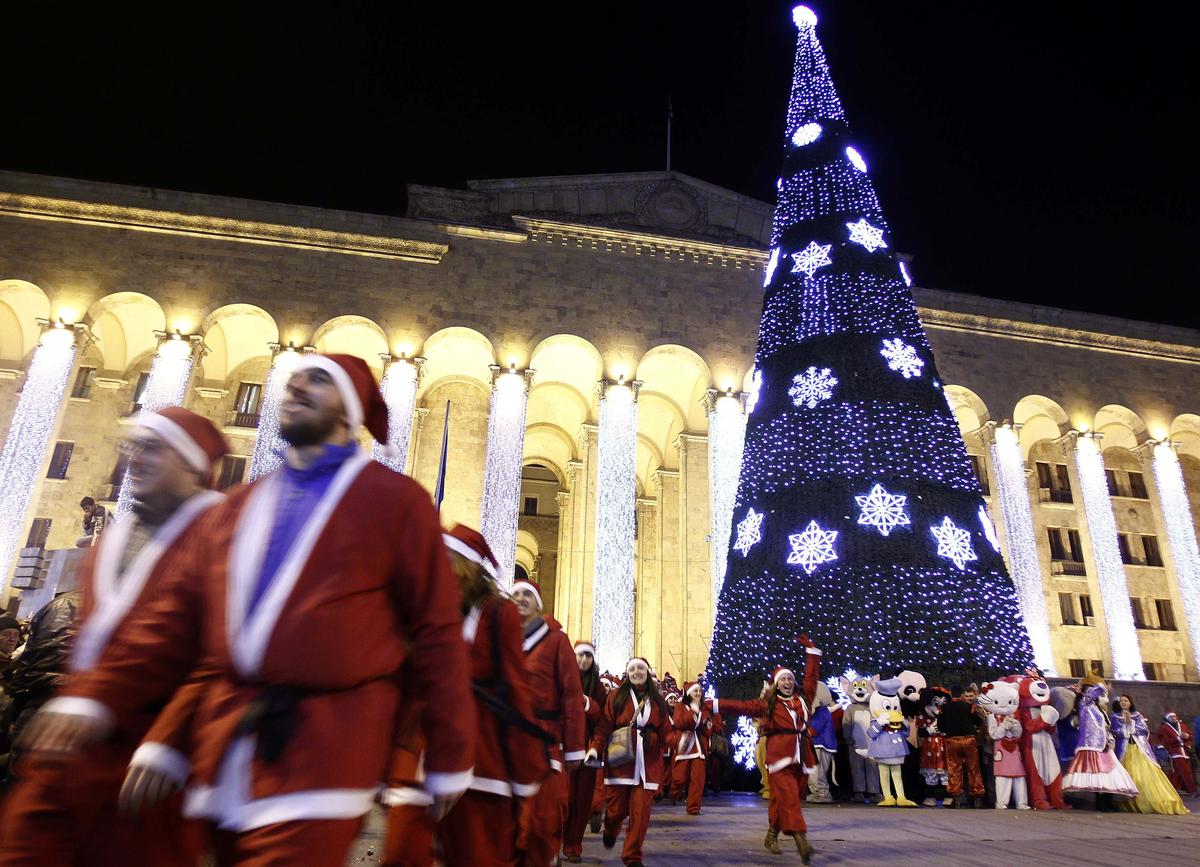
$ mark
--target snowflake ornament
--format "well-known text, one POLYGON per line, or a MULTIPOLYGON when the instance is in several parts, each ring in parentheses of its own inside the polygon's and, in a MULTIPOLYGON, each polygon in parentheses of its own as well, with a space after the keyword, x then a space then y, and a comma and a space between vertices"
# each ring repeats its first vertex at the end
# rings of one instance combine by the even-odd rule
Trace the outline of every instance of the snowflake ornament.
POLYGON ((753 770, 756 766, 755 753, 759 735, 749 717, 741 716, 738 720, 736 731, 732 733, 729 739, 734 751, 734 761, 749 770, 753 770))
POLYGON ((833 394, 833 388, 838 384, 838 380, 832 376, 829 368, 823 368, 819 370, 814 366, 810 366, 803 374, 799 374, 794 377, 792 385, 788 393, 796 407, 805 406, 811 410, 819 403, 831 398, 833 394))
POLYGON ((964 569, 967 562, 974 561, 978 559, 970 543, 970 535, 967 531, 957 527, 947 515, 940 525, 933 525, 930 529, 938 544, 937 554, 953 561, 960 570, 964 569))
POLYGON ((820 564, 838 560, 833 544, 838 534, 838 532, 823 530, 814 519, 801 534, 788 535, 791 551, 787 560, 788 565, 799 565, 803 568, 810 576, 820 564))
POLYGON ((885 339, 880 353, 887 361, 890 369, 899 372, 907 379, 920 376, 922 372, 925 362, 917 356, 916 349, 898 338, 885 339))
POLYGON ((883 239, 883 230, 875 227, 862 218, 858 222, 845 224, 850 231, 849 241, 861 245, 869 252, 873 252, 877 249, 888 247, 887 243, 883 239))
POLYGON ((910 526, 910 520, 905 512, 906 496, 889 494, 880 484, 876 484, 867 495, 854 497, 861 511, 858 521, 859 525, 875 527, 885 538, 897 526, 910 526))
POLYGON ((820 245, 815 241, 810 241, 809 245, 802 251, 791 255, 795 263, 791 273, 803 273, 810 279, 814 273, 821 268, 833 264, 829 255, 832 245, 820 245))
POLYGON ((737 525, 737 538, 733 548, 741 552, 744 557, 748 556, 749 549, 761 540, 761 526, 765 515, 757 513, 751 508, 748 512, 746 518, 737 525))

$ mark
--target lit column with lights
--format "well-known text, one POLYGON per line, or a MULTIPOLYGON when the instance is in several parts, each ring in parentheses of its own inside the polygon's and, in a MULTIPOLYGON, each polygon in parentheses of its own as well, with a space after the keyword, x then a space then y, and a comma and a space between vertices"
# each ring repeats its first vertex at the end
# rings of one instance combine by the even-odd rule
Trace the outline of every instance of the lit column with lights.
POLYGON ((713 609, 715 613, 727 565, 731 528, 743 451, 746 423, 744 395, 736 394, 730 388, 723 392, 713 389, 706 393, 709 427, 708 436, 711 526, 710 544, 713 609))
POLYGON ((492 385, 480 529, 500 564, 500 583, 503 589, 511 585, 516 553, 516 538, 520 505, 521 474, 524 452, 526 408, 529 386, 534 370, 517 370, 514 363, 507 370, 492 364, 492 385))
MULTIPOLYGON (((158 344, 140 404, 142 414, 151 413, 168 406, 182 406, 197 362, 205 353, 203 339, 201 335, 184 335, 177 329, 174 333, 157 332, 158 344)), ((127 469, 120 488, 116 511, 119 516, 125 514, 132 506, 127 469)))
MULTIPOLYGON (((1049 677, 1055 675, 1048 617, 1043 588, 1041 567, 1037 547, 1025 465, 1017 431, 1010 422, 992 426, 989 446, 996 475, 999 510, 1006 541, 1008 567, 1014 582, 1038 668, 1049 677)), ((980 520, 986 522, 989 518, 981 505, 980 520)))
POLYGON ((1179 596, 1183 605, 1187 632, 1197 668, 1200 669, 1200 550, 1184 479, 1174 444, 1167 440, 1149 442, 1152 474, 1162 520, 1166 530, 1169 558, 1173 563, 1179 586, 1179 596))
POLYGON ((403 354, 400 358, 385 356, 387 365, 381 385, 381 390, 388 407, 389 429, 387 446, 376 444, 374 450, 374 458, 399 473, 405 473, 414 420, 416 394, 423 370, 425 359, 420 357, 410 358, 403 354))
POLYGON ((1072 431, 1065 437, 1064 444, 1073 454, 1078 476, 1083 508, 1097 573, 1113 664, 1113 678, 1123 680, 1141 680, 1145 678, 1126 576, 1118 544, 1118 533, 1099 444, 1100 436, 1091 432, 1072 431))
POLYGON ((638 381, 626 382, 623 376, 617 381, 600 381, 600 411, 593 598, 592 637, 597 649, 597 663, 600 670, 622 672, 634 648, 634 550, 636 491, 637 395, 641 385, 638 381))
POLYGON ((42 474, 64 405, 65 391, 80 348, 88 338, 88 330, 81 324, 65 324, 61 319, 54 323, 40 321, 43 331, 31 358, 0 457, 0 570, 0 597, 10 578, 38 481, 42 474))
POLYGON ((248 481, 252 481, 276 469, 281 462, 280 452, 286 445, 279 435, 279 408, 287 381, 296 368, 304 351, 312 351, 312 347, 297 348, 290 341, 287 346, 271 343, 272 363, 267 375, 260 406, 259 421, 248 474, 248 481))

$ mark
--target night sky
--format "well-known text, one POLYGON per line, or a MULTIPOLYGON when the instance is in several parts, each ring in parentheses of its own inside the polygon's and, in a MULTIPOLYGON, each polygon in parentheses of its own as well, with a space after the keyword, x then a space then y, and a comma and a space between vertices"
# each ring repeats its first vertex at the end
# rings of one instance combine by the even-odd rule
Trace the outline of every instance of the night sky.
MULTIPOLYGON (((0 168, 402 215, 407 182, 460 186, 470 179, 663 169, 667 97, 674 105, 673 169, 771 202, 780 161, 794 41, 789 3, 766 0, 706 4, 641 1, 603 3, 427 3, 327 3, 318 16, 299 4, 160 4, 137 16, 105 3, 83 14, 62 3, 6 21, 0 168)), ((1197 184, 1195 35, 1200 13, 1192 3, 970 3, 813 0, 821 36, 850 124, 860 139, 899 250, 911 253, 919 285, 1200 327, 1197 184)))

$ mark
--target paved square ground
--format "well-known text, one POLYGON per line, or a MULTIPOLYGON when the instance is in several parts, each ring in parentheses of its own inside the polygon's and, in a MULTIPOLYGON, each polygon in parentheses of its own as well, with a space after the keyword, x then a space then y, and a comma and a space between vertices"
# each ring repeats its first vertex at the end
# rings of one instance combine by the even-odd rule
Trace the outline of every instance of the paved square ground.
MULTIPOLYGON (((928 867, 932 864, 978 865, 992 867, 1008 863, 1111 866, 1115 864, 1200 865, 1200 812, 1184 817, 1102 813, 1085 810, 1058 812, 881 808, 861 805, 806 806, 810 838, 818 850, 813 865, 886 865, 890 867, 928 867)), ((686 816, 683 806, 655 806, 644 854, 648 867, 696 867, 700 865, 779 865, 800 862, 790 839, 780 838, 783 854, 773 857, 761 847, 766 828, 766 802, 751 794, 727 794, 706 799, 702 816, 686 816)), ((383 829, 381 816, 373 814, 351 864, 376 863, 383 829)), ((583 864, 620 866, 620 840, 615 850, 605 851, 598 835, 585 835, 583 864)), ((1199 801, 1186 801, 1190 809, 1200 811, 1199 801)))

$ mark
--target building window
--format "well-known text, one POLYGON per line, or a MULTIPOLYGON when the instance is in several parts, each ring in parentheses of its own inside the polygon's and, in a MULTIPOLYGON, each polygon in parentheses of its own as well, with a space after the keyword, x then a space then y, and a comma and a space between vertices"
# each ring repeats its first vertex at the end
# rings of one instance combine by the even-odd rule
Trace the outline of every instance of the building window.
POLYGON ((72 389, 70 397, 78 399, 86 399, 90 398, 90 394, 96 370, 94 367, 85 367, 81 366, 78 370, 72 389))
POLYGON ((1048 500, 1052 502, 1073 503, 1068 469, 1065 464, 1052 464, 1040 461, 1035 464, 1038 476, 1039 487, 1043 500, 1048 500))
POLYGON ((1073 594, 1069 593, 1059 593, 1058 595, 1062 620, 1062 625, 1078 625, 1078 621, 1075 619, 1073 594))
POLYGON ((40 517, 34 519, 31 525, 29 534, 24 547, 39 548, 45 548, 52 523, 52 519, 47 517, 40 517))
POLYGON ((73 452, 74 442, 59 442, 55 443, 46 477, 50 479, 66 479, 69 466, 73 452))
POLYGON ((1078 531, 1073 529, 1049 527, 1047 531, 1051 552, 1051 557, 1055 564, 1055 574, 1062 574, 1079 576, 1086 575, 1081 539, 1078 531))
POLYGON ((1110 497, 1122 496, 1119 487, 1115 470, 1105 469, 1105 474, 1107 486, 1110 497))
POLYGON ((114 466, 109 479, 109 492, 106 499, 110 501, 117 501, 119 497, 121 487, 128 469, 128 458, 124 457, 119 457, 114 466))
POLYGON ((1143 535, 1141 538, 1142 545, 1145 557, 1145 565, 1157 567, 1163 566, 1161 554, 1156 536, 1150 535, 1143 535))
POLYGON ((1156 663, 1150 662, 1143 662, 1143 668, 1145 676, 1148 681, 1156 681, 1161 679, 1159 675, 1158 666, 1156 663))
POLYGON ((1177 629, 1173 611, 1172 602, 1168 599, 1156 599, 1155 604, 1159 629, 1173 631, 1177 629))
POLYGON ((1052 559, 1061 561, 1066 559, 1060 528, 1052 528, 1047 528, 1047 533, 1050 546, 1051 554, 1052 559))
POLYGON ((981 457, 973 454, 968 455, 975 475, 979 483, 983 495, 990 495, 990 488, 987 473, 981 457))
POLYGON ((1079 531, 1074 529, 1068 529, 1067 531, 1070 554, 1070 558, 1073 562, 1082 564, 1084 561, 1083 550, 1079 531))
POLYGON ((1098 660, 1090 660, 1089 667, 1090 672, 1100 677, 1106 677, 1102 661, 1098 660))
POLYGON ((1085 625, 1090 626, 1094 625, 1094 612, 1091 599, 1090 594, 1079 594, 1079 604, 1080 614, 1085 625))
POLYGON ((134 389, 132 403, 133 411, 137 411, 141 409, 142 401, 144 397, 150 374, 148 371, 140 373, 134 389))
POLYGON ((1070 659, 1068 660, 1071 677, 1076 678, 1081 678, 1085 676, 1086 672, 1084 659, 1070 659))
POLYGON ((244 481, 247 463, 247 458, 243 456, 227 456, 222 460, 221 471, 217 483, 217 489, 223 491, 244 481))
POLYGON ((1118 533, 1118 544, 1121 560, 1123 564, 1131 564, 1134 562, 1130 547, 1129 537, 1128 534, 1118 533))
POLYGON ((1149 499, 1148 491, 1145 485, 1144 476, 1141 472, 1131 471, 1128 475, 1130 493, 1129 497, 1140 499, 1149 499))
POLYGON ((1135 628, 1140 629, 1146 629, 1150 627, 1146 621, 1144 607, 1140 598, 1131 597, 1130 600, 1135 628))
POLYGON ((263 387, 262 383, 252 382, 242 382, 239 386, 235 401, 233 425, 239 427, 257 428, 259 421, 259 414, 263 387))
POLYGON ((525 497, 523 504, 523 514, 529 516, 536 516, 538 513, 538 499, 535 497, 525 497))

